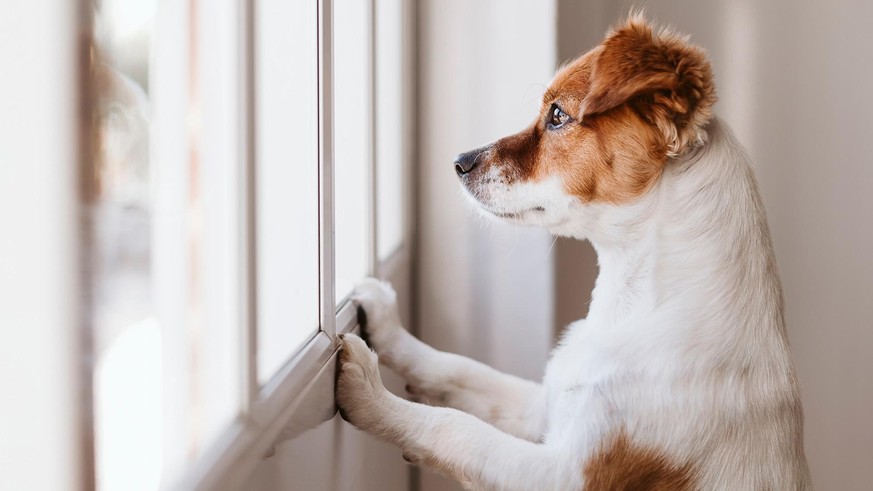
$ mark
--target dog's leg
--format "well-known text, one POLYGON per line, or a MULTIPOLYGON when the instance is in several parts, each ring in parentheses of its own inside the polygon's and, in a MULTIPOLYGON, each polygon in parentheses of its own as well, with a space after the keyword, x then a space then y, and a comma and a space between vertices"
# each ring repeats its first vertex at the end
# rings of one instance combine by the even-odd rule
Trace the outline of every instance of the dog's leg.
POLYGON ((364 310, 366 317, 364 335, 378 354, 381 361, 406 379, 410 393, 433 404, 451 407, 470 413, 510 434, 532 441, 539 441, 545 429, 546 417, 546 400, 543 387, 539 384, 502 373, 474 360, 461 356, 436 350, 417 339, 402 327, 396 305, 396 295, 389 285, 374 279, 367 279, 358 285, 352 299, 364 310))
POLYGON ((469 414, 454 409, 428 406, 396 397, 383 387, 379 373, 377 357, 359 337, 352 335, 344 335, 340 355, 340 373, 337 384, 337 401, 343 417, 362 430, 402 447, 406 460, 435 469, 459 481, 469 488, 511 490, 558 489, 578 489, 581 472, 573 472, 572 456, 545 445, 527 441, 502 432, 469 414))

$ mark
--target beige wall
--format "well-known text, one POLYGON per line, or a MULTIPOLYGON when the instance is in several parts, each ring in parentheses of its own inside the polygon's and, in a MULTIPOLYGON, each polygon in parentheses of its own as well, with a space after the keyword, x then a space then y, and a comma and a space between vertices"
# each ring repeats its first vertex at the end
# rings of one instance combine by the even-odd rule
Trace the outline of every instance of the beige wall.
POLYGON ((716 111, 733 127, 754 158, 769 217, 785 291, 789 335, 802 387, 806 417, 806 448, 817 490, 870 490, 868 467, 873 461, 873 227, 873 159, 869 147, 873 134, 873 96, 873 32, 868 25, 873 16, 873 2, 845 0, 818 2, 735 0, 690 2, 678 0, 623 1, 619 2, 562 0, 558 3, 561 26, 559 53, 582 51, 591 45, 588 29, 599 16, 601 32, 632 5, 645 5, 650 15, 692 35, 692 39, 710 51, 721 98, 716 111), (585 28, 573 30, 574 22, 585 28))

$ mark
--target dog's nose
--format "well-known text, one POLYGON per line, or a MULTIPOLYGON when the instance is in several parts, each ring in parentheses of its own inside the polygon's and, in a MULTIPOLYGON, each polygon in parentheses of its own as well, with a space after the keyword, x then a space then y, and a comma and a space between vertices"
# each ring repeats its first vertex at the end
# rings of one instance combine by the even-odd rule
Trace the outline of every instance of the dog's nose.
POLYGON ((464 153, 457 156, 454 163, 456 172, 458 176, 462 176, 472 171, 479 162, 482 155, 489 147, 483 147, 481 148, 464 153))

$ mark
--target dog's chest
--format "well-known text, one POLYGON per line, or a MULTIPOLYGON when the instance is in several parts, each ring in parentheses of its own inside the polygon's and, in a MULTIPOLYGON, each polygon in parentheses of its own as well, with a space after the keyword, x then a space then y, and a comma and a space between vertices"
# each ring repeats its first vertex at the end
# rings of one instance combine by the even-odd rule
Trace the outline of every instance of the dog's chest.
POLYGON ((547 367, 545 381, 550 390, 564 392, 573 391, 578 392, 606 382, 614 373, 611 362, 603 352, 591 347, 580 347, 576 349, 566 346, 561 346, 555 350, 547 367))
POLYGON ((569 332, 559 347, 554 350, 548 364, 544 381, 548 396, 548 428, 545 439, 549 441, 569 439, 573 441, 572 445, 587 448, 594 445, 615 421, 623 419, 621 412, 621 396, 615 392, 623 390, 620 385, 624 384, 621 365, 618 361, 622 355, 609 349, 608 344, 580 333, 569 332))
POLYGON ((627 364, 621 363, 622 351, 611 348, 612 344, 611 340, 585 331, 584 326, 581 322, 573 325, 561 345, 554 350, 547 367, 544 382, 549 393, 550 407, 560 412, 564 411, 560 406, 569 405, 568 409, 585 407, 586 412, 597 409, 609 411, 616 380, 621 379, 621 372, 627 364))
POLYGON ((639 401, 643 395, 670 377, 669 373, 663 373, 663 367, 669 366, 661 361, 672 356, 658 343, 647 336, 615 326, 605 329, 596 329, 584 320, 570 326, 562 342, 553 352, 546 370, 544 382, 547 389, 552 416, 561 419, 567 417, 578 417, 579 411, 584 411, 587 417, 596 413, 608 418, 620 417, 628 408, 628 401, 639 401))

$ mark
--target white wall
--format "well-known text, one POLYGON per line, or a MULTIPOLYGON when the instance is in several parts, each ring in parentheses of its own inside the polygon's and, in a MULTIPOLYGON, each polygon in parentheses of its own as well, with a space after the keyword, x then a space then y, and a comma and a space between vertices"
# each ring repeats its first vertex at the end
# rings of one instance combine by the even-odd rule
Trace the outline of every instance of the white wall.
POLYGON ((75 3, 50 0, 26 2, 0 1, 0 63, 5 73, 0 79, 0 285, 0 393, 3 400, 0 421, 0 489, 59 490, 87 489, 89 481, 85 420, 83 367, 78 356, 81 341, 77 222, 80 218, 77 191, 79 146, 78 136, 77 36, 81 35, 75 3))
POLYGON ((839 0, 819 2, 737 0, 688 2, 677 0, 622 1, 618 2, 563 0, 559 2, 562 30, 560 51, 585 51, 591 46, 588 33, 572 32, 570 16, 587 29, 592 25, 592 17, 599 18, 601 33, 633 5, 646 6, 650 15, 687 33, 711 53, 720 95, 717 112, 732 126, 753 157, 769 217, 785 291, 789 336, 802 387, 806 420, 806 448, 817 490, 870 490, 868 469, 873 459, 873 225, 873 157, 869 147, 873 133, 873 61, 873 32, 868 24, 873 17, 873 2, 862 0, 839 0))
MULTIPOLYGON (((477 358, 502 370, 533 379, 541 379, 552 337, 552 276, 549 250, 552 240, 545 231, 482 223, 468 208, 460 193, 453 166, 454 156, 515 132, 527 126, 535 118, 543 91, 555 67, 554 2, 514 0, 427 0, 420 3, 419 28, 419 185, 418 326, 423 339, 436 347, 477 358)), ((454 488, 425 472, 421 488, 426 491, 454 488)))

